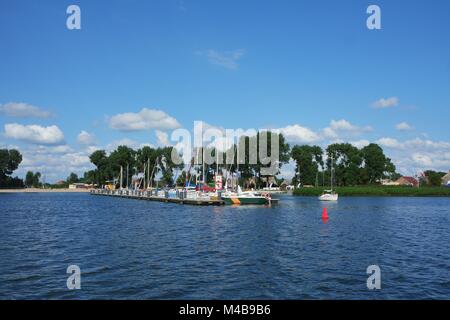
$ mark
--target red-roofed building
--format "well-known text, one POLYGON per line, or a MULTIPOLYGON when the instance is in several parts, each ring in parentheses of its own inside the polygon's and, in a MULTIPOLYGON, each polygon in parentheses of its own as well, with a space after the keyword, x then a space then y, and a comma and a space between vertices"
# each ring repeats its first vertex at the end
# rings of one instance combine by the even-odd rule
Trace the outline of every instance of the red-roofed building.
POLYGON ((399 184, 397 185, 408 186, 417 187, 419 184, 418 180, 413 177, 403 176, 404 177, 400 177, 398 180, 394 181, 399 184))

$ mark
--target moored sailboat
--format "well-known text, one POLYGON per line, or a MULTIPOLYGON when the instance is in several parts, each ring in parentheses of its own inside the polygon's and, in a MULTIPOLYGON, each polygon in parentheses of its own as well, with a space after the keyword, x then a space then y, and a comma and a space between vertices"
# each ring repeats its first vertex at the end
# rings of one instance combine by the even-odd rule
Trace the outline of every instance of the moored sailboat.
POLYGON ((333 189, 333 175, 334 171, 333 164, 333 157, 331 157, 330 179, 330 190, 324 190, 324 192, 323 194, 319 196, 319 200, 324 201, 337 201, 338 199, 338 195, 333 189))

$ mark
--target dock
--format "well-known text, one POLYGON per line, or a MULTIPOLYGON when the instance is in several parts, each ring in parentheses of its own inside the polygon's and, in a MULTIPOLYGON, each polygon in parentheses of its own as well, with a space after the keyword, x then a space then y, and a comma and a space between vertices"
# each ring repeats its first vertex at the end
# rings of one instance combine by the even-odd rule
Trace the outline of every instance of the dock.
POLYGON ((90 192, 91 195, 116 197, 152 201, 181 204, 184 205, 211 206, 221 206, 226 203, 222 200, 217 200, 197 198, 186 198, 183 193, 177 194, 177 197, 169 197, 167 192, 165 197, 158 196, 155 191, 125 190, 114 190, 96 189, 92 189, 90 192))

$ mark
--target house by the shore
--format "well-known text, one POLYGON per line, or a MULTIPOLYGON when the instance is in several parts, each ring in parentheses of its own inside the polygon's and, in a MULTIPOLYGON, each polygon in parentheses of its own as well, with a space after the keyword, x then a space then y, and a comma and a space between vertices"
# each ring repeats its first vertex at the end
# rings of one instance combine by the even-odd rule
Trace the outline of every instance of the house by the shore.
POLYGON ((407 176, 403 176, 401 177, 395 181, 396 184, 402 186, 408 186, 417 187, 419 184, 418 180, 416 178, 407 176))
POLYGON ((393 181, 389 179, 381 179, 380 181, 381 185, 386 186, 397 186, 400 184, 396 181, 393 181))
POLYGON ((74 184, 69 184, 69 189, 89 189, 94 187, 95 186, 91 184, 79 183, 72 183, 74 184))

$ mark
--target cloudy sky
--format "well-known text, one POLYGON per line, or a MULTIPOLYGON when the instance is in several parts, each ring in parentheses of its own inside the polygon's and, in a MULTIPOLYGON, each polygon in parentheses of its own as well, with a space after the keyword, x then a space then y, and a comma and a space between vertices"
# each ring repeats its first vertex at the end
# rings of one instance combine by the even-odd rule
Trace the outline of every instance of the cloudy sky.
MULTIPOLYGON (((348 141, 359 147, 373 142, 380 143, 402 174, 412 174, 428 168, 446 171, 450 169, 450 136, 448 128, 450 116, 450 2, 446 1, 325 1, 200 1, 179 0, 143 1, 0 1, 0 147, 18 148, 25 157, 16 174, 22 177, 27 170, 40 170, 50 182, 65 177, 72 171, 80 173, 91 168, 87 155, 99 148, 110 150, 121 144, 132 146, 171 144, 170 133, 177 128, 192 129, 195 119, 222 128, 265 128, 278 129, 285 134, 290 143, 327 145, 333 142, 348 141), (382 15, 382 30, 367 30, 368 4, 379 4, 382 15), (77 4, 81 9, 81 30, 67 30, 67 6, 77 4)), ((287 175, 292 167, 287 166, 283 173, 287 175)))

